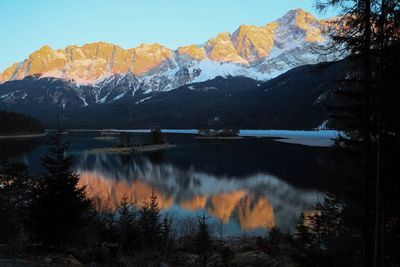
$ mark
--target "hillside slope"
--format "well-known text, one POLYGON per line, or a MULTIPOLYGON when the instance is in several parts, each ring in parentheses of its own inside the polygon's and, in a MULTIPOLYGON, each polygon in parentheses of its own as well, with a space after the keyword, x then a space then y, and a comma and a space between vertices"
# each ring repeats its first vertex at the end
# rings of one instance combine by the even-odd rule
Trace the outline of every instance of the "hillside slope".
POLYGON ((328 117, 328 113, 323 104, 330 98, 331 90, 341 85, 349 67, 349 61, 343 61, 298 67, 274 79, 263 83, 244 77, 219 77, 213 80, 184 86, 172 91, 156 94, 148 94, 139 100, 125 99, 105 105, 94 105, 79 109, 62 112, 63 123, 68 127, 115 128, 150 128, 154 127, 169 128, 207 128, 220 127, 250 129, 312 129, 321 125, 328 117))
POLYGON ((41 122, 34 118, 30 116, 13 112, 0 111, 0 136, 8 135, 27 134, 36 134, 44 132, 44 128, 41 122))

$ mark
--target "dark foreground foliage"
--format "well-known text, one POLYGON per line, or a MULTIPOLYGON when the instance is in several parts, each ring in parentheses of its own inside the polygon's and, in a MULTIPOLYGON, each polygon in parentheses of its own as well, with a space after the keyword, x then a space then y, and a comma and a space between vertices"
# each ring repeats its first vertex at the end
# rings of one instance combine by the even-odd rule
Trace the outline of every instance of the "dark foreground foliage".
POLYGON ((387 266, 398 265, 399 257, 394 247, 398 247, 400 241, 398 233, 400 218, 399 209, 392 204, 400 202, 398 191, 400 187, 398 176, 399 157, 396 155, 400 148, 400 130, 399 126, 400 110, 400 95, 399 91, 400 77, 398 73, 400 66, 400 2, 396 0, 317 0, 317 7, 321 10, 336 8, 341 11, 340 29, 330 32, 335 44, 332 48, 349 54, 356 64, 351 68, 340 86, 333 91, 336 101, 328 107, 331 113, 331 119, 341 124, 345 130, 345 135, 339 139, 335 147, 337 156, 332 178, 337 181, 337 198, 329 198, 330 202, 316 209, 320 214, 313 216, 311 221, 315 234, 322 245, 317 247, 319 257, 327 257, 325 262, 334 266, 348 265, 365 266, 387 266), (322 224, 333 231, 327 231, 323 228, 319 229, 314 226, 322 224))
POLYGON ((58 246, 59 247, 66 243, 71 238, 85 225, 91 214, 91 201, 85 196, 85 187, 78 187, 79 177, 72 169, 73 160, 73 156, 66 156, 67 143, 63 143, 61 139, 61 133, 57 131, 51 138, 49 144, 49 152, 42 160, 42 165, 46 171, 42 176, 35 179, 35 185, 33 191, 33 197, 30 209, 30 223, 33 228, 34 235, 35 240, 42 242, 46 245, 58 246))

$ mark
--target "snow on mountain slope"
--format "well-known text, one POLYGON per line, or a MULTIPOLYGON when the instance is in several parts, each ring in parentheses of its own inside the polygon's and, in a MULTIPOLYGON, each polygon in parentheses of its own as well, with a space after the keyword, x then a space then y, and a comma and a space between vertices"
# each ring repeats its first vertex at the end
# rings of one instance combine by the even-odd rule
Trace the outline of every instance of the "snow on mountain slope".
POLYGON ((134 95, 139 90, 145 93, 170 90, 189 83, 205 81, 220 76, 244 76, 259 80, 269 80, 288 70, 301 65, 316 63, 325 60, 316 53, 316 48, 329 42, 328 38, 322 34, 322 30, 329 26, 329 21, 316 19, 313 15, 299 9, 290 11, 281 18, 264 26, 242 25, 232 33, 221 33, 201 45, 182 46, 176 50, 172 50, 159 44, 141 44, 138 48, 124 49, 116 45, 102 42, 87 44, 81 47, 74 45, 62 49, 54 50, 48 46, 44 46, 31 54, 28 58, 9 67, 0 74, 0 84, 9 81, 22 80, 30 76, 41 78, 58 78, 74 84, 79 88, 87 88, 77 92, 83 106, 92 103, 106 103, 114 101, 129 95, 134 95), (87 101, 90 97, 93 101, 87 101))

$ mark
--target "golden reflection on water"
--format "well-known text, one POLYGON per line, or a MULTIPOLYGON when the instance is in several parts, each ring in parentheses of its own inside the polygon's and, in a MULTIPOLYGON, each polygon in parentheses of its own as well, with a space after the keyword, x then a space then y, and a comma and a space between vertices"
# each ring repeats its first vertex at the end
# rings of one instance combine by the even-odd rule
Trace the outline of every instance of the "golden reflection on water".
POLYGON ((205 196, 196 196, 192 198, 191 199, 182 201, 179 203, 181 207, 187 210, 194 211, 200 209, 205 209, 207 202, 207 197, 205 196))
POLYGON ((140 181, 129 182, 125 181, 115 181, 95 172, 83 172, 80 177, 79 186, 86 186, 87 194, 91 197, 99 197, 101 201, 102 206, 114 210, 119 206, 122 199, 125 195, 127 197, 129 202, 138 206, 143 205, 144 201, 149 198, 153 190, 157 197, 159 206, 162 209, 169 209, 175 201, 171 198, 164 197, 163 193, 157 190, 157 188, 140 181))
POLYGON ((222 193, 218 194, 220 195, 215 195, 211 196, 210 200, 211 204, 208 210, 209 213, 223 221, 224 223, 228 223, 230 218, 241 200, 242 199, 246 196, 246 192, 244 191, 236 191, 238 192, 222 193))
POLYGON ((275 225, 275 221, 273 208, 267 198, 263 198, 261 197, 256 200, 253 205, 254 194, 249 194, 239 203, 238 210, 238 218, 240 225, 242 229, 253 229, 257 228, 261 226, 266 226, 266 228, 270 229, 275 225))
POLYGON ((124 180, 117 181, 106 177, 98 173, 89 171, 85 171, 81 173, 79 185, 85 186, 89 196, 94 197, 99 197, 102 207, 109 208, 115 210, 124 196, 128 197, 129 202, 139 206, 143 205, 143 203, 151 194, 153 189, 158 199, 160 209, 169 209, 173 204, 177 204, 182 208, 186 210, 193 211, 205 209, 211 215, 217 218, 226 224, 234 217, 238 220, 241 229, 246 230, 250 230, 260 228, 267 228, 269 229, 275 225, 274 210, 268 199, 264 196, 256 196, 254 193, 243 190, 228 192, 222 192, 217 194, 207 195, 197 195, 186 197, 186 200, 180 200, 178 204, 174 197, 168 196, 164 193, 155 185, 153 186, 142 181, 137 181, 128 182, 124 180))

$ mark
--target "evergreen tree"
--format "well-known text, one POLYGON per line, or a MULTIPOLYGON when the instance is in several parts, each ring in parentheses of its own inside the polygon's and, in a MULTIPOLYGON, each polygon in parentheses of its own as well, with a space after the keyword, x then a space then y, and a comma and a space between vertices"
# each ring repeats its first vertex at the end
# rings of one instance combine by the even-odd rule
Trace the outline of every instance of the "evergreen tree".
POLYGON ((152 145, 165 143, 165 136, 161 131, 161 129, 157 128, 156 129, 152 129, 150 133, 150 144, 152 144, 152 145))
POLYGON ((33 179, 28 174, 28 168, 25 163, 13 162, 6 162, 0 169, 0 242, 7 242, 15 240, 19 234, 25 233, 25 229, 24 225, 28 222, 28 213, 32 198, 33 179))
POLYGON ((345 204, 341 202, 332 194, 326 194, 323 204, 317 205, 316 213, 311 218, 312 225, 315 229, 315 223, 317 219, 321 229, 321 235, 323 247, 331 261, 335 265, 347 263, 348 264, 352 263, 352 250, 355 246, 350 235, 348 223, 348 217, 343 212, 346 208, 345 204))
POLYGON ((268 243, 270 248, 270 252, 271 256, 276 257, 280 255, 281 251, 281 245, 283 242, 283 236, 279 228, 280 227, 275 226, 273 227, 272 227, 268 235, 268 243))
POLYGON ((310 233, 309 232, 309 228, 306 224, 305 222, 305 218, 304 213, 301 213, 300 217, 296 225, 294 235, 294 240, 299 243, 299 246, 302 247, 306 248, 310 247, 311 239, 310 233))
MULTIPOLYGON (((337 169, 342 172, 336 174, 336 178, 343 178, 346 182, 345 188, 353 189, 340 196, 346 200, 346 209, 341 214, 348 216, 345 220, 349 229, 354 237, 353 257, 359 259, 359 264, 365 266, 382 266, 388 264, 397 257, 395 253, 385 253, 385 248, 391 248, 384 242, 389 242, 388 237, 394 237, 386 227, 387 221, 399 222, 400 216, 398 209, 393 209, 392 203, 400 200, 396 192, 400 187, 398 178, 393 173, 398 171, 399 158, 395 156, 400 147, 399 111, 400 97, 398 86, 400 79, 398 74, 400 55, 400 2, 396 0, 317 0, 317 7, 321 10, 332 8, 338 8, 342 14, 340 21, 341 27, 337 27, 338 31, 332 31, 332 37, 335 42, 334 48, 339 47, 352 56, 350 61, 353 66, 347 78, 336 91, 337 103, 329 108, 332 112, 332 119, 338 120, 346 132, 346 138, 341 138, 337 144, 337 150, 339 154, 337 169)), ((332 244, 339 241, 339 236, 332 236, 332 244)))
POLYGON ((313 240, 312 235, 308 226, 305 218, 304 213, 302 213, 296 225, 294 233, 293 245, 294 249, 292 257, 297 262, 302 266, 311 266, 312 261, 315 254, 313 240))
POLYGON ((162 223, 161 228, 161 234, 162 242, 166 248, 167 247, 170 242, 170 233, 172 221, 168 216, 165 216, 162 223))
POLYGON ((41 159, 45 171, 44 175, 40 178, 35 189, 35 197, 32 208, 32 222, 37 240, 41 241, 46 245, 61 246, 72 239, 82 227, 86 224, 91 213, 91 201, 85 196, 85 187, 78 187, 79 175, 72 170, 73 156, 67 156, 66 152, 68 145, 61 140, 61 134, 58 130, 50 138, 48 145, 49 153, 41 159))
POLYGON ((141 235, 142 247, 147 250, 152 250, 156 251, 160 248, 161 232, 160 213, 160 209, 158 205, 157 197, 153 189, 149 200, 145 200, 144 204, 140 210, 139 225, 141 235))
POLYGON ((137 240, 137 217, 136 211, 133 206, 128 203, 128 199, 125 194, 121 200, 120 205, 118 209, 118 229, 121 246, 122 250, 126 252, 135 247, 137 240))
POLYGON ((195 236, 195 247, 197 252, 201 257, 203 266, 206 266, 212 250, 212 242, 211 235, 209 229, 209 228, 205 214, 203 214, 203 216, 198 219, 198 227, 197 232, 195 236))
POLYGON ((315 211, 313 215, 308 216, 308 222, 309 220, 311 226, 310 228, 313 241, 313 247, 315 248, 316 258, 320 260, 322 257, 323 251, 323 233, 322 235, 323 229, 322 220, 320 212, 321 207, 322 207, 320 203, 319 202, 316 206, 315 211))
POLYGON ((172 219, 166 214, 163 219, 161 227, 161 243, 163 247, 163 260, 165 261, 168 257, 173 245, 173 240, 171 237, 171 231, 172 219))
POLYGON ((320 266, 324 265, 331 266, 353 266, 357 261, 353 254, 353 250, 355 245, 352 234, 348 229, 347 222, 343 220, 348 217, 342 213, 346 210, 344 204, 338 201, 333 194, 328 194, 323 203, 318 203, 315 207, 314 213, 305 217, 303 213, 296 227, 294 239, 296 252, 293 256, 301 265, 310 266, 320 266))
POLYGON ((107 208, 100 211, 99 210, 96 217, 95 217, 98 230, 97 230, 101 241, 114 242, 119 242, 120 240, 119 232, 118 234, 119 229, 118 223, 115 217, 115 211, 112 210, 108 208, 107 208))

